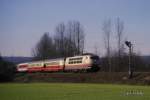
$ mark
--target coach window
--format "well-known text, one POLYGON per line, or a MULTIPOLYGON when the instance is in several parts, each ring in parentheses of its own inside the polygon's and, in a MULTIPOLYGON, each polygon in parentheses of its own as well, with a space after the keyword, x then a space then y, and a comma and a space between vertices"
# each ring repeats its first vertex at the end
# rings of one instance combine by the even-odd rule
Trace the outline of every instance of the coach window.
POLYGON ((76 61, 73 61, 73 65, 75 62, 76 61))
POLYGON ((73 61, 74 65, 76 62, 77 61, 73 61))
POLYGON ((74 63, 76 64, 77 62, 75 59, 74 63))

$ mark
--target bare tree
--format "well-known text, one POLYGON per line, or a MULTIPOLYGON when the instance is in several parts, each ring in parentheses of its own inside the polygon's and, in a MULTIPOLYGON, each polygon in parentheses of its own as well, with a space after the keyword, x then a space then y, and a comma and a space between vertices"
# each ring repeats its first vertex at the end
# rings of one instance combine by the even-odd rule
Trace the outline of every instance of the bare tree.
POLYGON ((98 54, 98 48, 96 42, 94 46, 94 51, 97 56, 98 54))
POLYGON ((55 41, 56 47, 58 52, 59 50, 60 54, 61 57, 65 56, 65 52, 64 45, 65 47, 64 42, 65 36, 64 38, 65 34, 65 27, 64 23, 62 23, 58 24, 58 26, 56 28, 55 41))
POLYGON ((72 23, 74 24, 73 29, 74 27, 74 36, 75 42, 77 49, 77 53, 75 54, 79 54, 78 55, 83 53, 84 45, 85 35, 82 27, 80 23, 81 22, 75 21, 72 23))
POLYGON ((84 34, 83 29, 80 23, 81 22, 75 21, 71 21, 67 23, 69 24, 65 25, 64 23, 59 24, 56 28, 55 41, 55 42, 58 53, 60 52, 61 57, 71 56, 79 54, 82 54, 83 53, 84 45, 84 34))
POLYGON ((111 73, 112 68, 111 67, 111 60, 110 47, 111 49, 110 45, 110 41, 111 29, 111 20, 109 19, 107 20, 105 20, 102 27, 103 32, 104 36, 104 42, 106 50, 106 54, 108 61, 109 70, 111 73))
POLYGON ((120 18, 117 18, 116 25, 117 41, 118 49, 118 62, 117 60, 118 64, 118 67, 120 67, 121 57, 123 53, 124 48, 123 45, 123 35, 124 25, 123 21, 120 20, 120 18))
POLYGON ((76 21, 72 21, 68 22, 68 29, 67 34, 68 36, 67 37, 72 44, 71 48, 70 48, 73 54, 74 55, 78 55, 83 53, 84 48, 84 44, 85 36, 82 25, 81 26, 80 22, 76 21))
POLYGON ((55 57, 55 47, 53 41, 51 37, 49 37, 49 33, 47 32, 45 32, 43 36, 42 36, 40 40, 37 44, 35 48, 34 48, 32 52, 34 59, 35 60, 42 60, 55 57))
POLYGON ((101 55, 100 48, 99 50, 98 43, 95 43, 93 49, 95 54, 99 56, 101 55))
POLYGON ((68 40, 68 46, 67 44, 68 50, 68 56, 74 56, 76 54, 77 48, 75 42, 75 38, 74 29, 75 31, 73 21, 69 21, 67 24, 67 31, 66 29, 67 32, 66 37, 68 40))

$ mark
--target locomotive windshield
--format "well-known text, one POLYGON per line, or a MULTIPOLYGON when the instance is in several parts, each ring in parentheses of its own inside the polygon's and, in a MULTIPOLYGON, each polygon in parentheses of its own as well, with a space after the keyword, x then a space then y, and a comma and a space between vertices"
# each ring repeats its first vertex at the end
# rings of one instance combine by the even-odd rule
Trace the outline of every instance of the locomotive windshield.
POLYGON ((100 64, 100 60, 99 56, 91 56, 92 61, 93 59, 93 64, 98 64, 99 65, 100 64))

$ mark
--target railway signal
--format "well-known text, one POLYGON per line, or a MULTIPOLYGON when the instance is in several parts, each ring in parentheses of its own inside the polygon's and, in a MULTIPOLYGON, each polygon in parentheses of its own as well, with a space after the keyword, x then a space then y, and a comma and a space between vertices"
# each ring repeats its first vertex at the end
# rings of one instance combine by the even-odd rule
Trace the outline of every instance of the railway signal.
POLYGON ((125 41, 126 46, 129 48, 129 71, 128 69, 129 78, 132 78, 133 74, 133 69, 131 65, 131 58, 133 45, 132 44, 130 41, 125 41))

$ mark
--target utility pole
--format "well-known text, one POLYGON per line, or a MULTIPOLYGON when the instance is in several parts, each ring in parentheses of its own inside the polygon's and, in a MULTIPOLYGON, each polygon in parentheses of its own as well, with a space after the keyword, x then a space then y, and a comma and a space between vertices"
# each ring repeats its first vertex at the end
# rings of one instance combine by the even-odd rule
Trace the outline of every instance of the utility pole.
POLYGON ((128 69, 129 78, 132 78, 133 76, 133 69, 131 65, 131 61, 132 51, 133 46, 130 41, 125 41, 126 46, 129 47, 129 71, 128 69))

